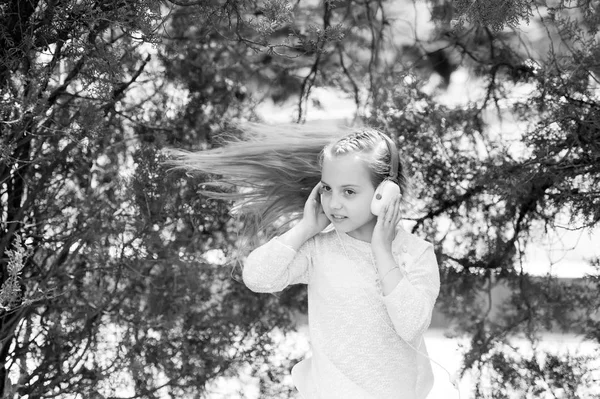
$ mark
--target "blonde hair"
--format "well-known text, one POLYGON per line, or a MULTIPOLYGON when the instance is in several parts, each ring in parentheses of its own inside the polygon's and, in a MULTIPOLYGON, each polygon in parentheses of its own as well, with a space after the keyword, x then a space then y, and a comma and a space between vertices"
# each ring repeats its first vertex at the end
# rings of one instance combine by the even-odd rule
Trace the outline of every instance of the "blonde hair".
MULTIPOLYGON (((201 193, 212 198, 233 201, 232 214, 243 221, 244 235, 254 244, 270 236, 282 233, 291 222, 300 218, 306 201, 313 187, 320 181, 322 160, 326 156, 357 152, 363 153, 372 173, 372 182, 376 187, 389 173, 391 155, 386 146, 381 145, 385 139, 383 133, 370 128, 353 129, 331 128, 324 129, 317 125, 272 125, 249 123, 238 127, 240 135, 227 137, 221 147, 197 152, 170 149, 165 151, 171 156, 167 163, 177 169, 182 169, 188 172, 213 175, 213 180, 205 185, 201 193)), ((398 172, 398 182, 404 194, 406 188, 406 178, 401 161, 398 172)))
POLYGON ((408 179, 405 164, 397 149, 395 144, 392 139, 380 131, 373 128, 363 128, 354 131, 338 140, 327 145, 323 150, 318 161, 322 165, 323 159, 327 156, 338 156, 353 153, 360 153, 371 173, 371 182, 375 188, 385 179, 390 178, 398 184, 403 198, 406 196, 408 189, 408 179), (396 162, 396 170, 391 169, 396 162))

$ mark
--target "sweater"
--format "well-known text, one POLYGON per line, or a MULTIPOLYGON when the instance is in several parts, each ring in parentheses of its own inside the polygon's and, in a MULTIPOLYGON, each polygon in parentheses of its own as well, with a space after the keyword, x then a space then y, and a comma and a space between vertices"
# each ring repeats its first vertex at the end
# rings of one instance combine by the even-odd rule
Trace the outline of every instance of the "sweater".
POLYGON ((308 284, 308 320, 312 356, 296 365, 292 371, 293 381, 303 398, 310 399, 342 398, 347 399, 424 399, 433 386, 433 375, 423 335, 430 323, 433 309, 440 287, 439 269, 432 245, 399 228, 392 244, 392 252, 405 276, 389 295, 383 296, 370 244, 334 230, 323 232, 306 241, 297 251, 279 241, 277 237, 252 251, 246 259, 243 271, 243 279, 248 288, 256 292, 277 292, 292 284, 308 284))

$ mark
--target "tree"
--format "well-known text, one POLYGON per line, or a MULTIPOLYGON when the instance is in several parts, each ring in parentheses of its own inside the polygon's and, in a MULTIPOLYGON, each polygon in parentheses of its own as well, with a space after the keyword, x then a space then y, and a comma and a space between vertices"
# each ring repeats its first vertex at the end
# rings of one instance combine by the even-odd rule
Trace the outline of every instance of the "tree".
MULTIPOLYGON (((179 180, 165 171, 158 151, 165 143, 202 142, 208 140, 201 124, 219 123, 223 114, 237 115, 236 97, 201 97, 196 100, 205 110, 177 123, 165 118, 178 94, 177 76, 161 67, 160 32, 172 4, 158 1, 8 1, 1 6, 0 73, 2 143, 1 187, 2 207, 1 222, 2 310, 0 314, 0 392, 3 397, 113 397, 202 394, 211 379, 231 373, 249 356, 259 368, 272 355, 263 349, 272 339, 267 333, 276 325, 286 330, 290 313, 275 305, 281 298, 252 296, 237 279, 234 257, 226 265, 206 256, 208 251, 230 257, 237 227, 231 223, 226 205, 197 197, 202 179, 179 180), (184 124, 194 118, 194 131, 184 124)), ((197 83, 198 92, 222 90, 220 69, 215 68, 214 79, 197 83)))

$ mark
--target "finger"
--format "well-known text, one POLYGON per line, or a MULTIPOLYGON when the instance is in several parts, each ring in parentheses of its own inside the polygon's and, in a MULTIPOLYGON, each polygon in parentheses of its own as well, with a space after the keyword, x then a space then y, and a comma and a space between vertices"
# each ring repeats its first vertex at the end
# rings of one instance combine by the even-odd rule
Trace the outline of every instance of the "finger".
POLYGON ((386 209, 385 218, 385 223, 387 224, 391 224, 393 220, 395 207, 395 202, 393 199, 388 205, 386 209))
POLYGON ((384 225, 388 228, 391 226, 394 220, 394 216, 396 205, 396 203, 395 198, 391 200, 386 209, 384 225))
POLYGON ((399 221, 400 217, 401 214, 400 209, 400 202, 401 198, 398 194, 394 200, 394 204, 393 209, 394 209, 393 214, 393 218, 392 220, 395 226, 399 221))
POLYGON ((377 224, 382 225, 384 224, 389 206, 390 205, 386 205, 379 213, 377 216, 377 224))
POLYGON ((314 201, 318 201, 319 193, 320 195, 319 191, 321 187, 322 183, 320 182, 318 182, 313 188, 309 196, 309 198, 313 199, 314 201))
POLYGON ((402 217, 403 203, 402 198, 400 195, 398 199, 397 215, 396 220, 396 224, 397 224, 401 221, 402 217))

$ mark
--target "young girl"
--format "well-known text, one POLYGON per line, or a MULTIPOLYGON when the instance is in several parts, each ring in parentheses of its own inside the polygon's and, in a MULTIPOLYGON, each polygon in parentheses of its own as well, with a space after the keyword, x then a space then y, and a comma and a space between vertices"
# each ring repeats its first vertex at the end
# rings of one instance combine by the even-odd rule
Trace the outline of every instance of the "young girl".
POLYGON ((287 132, 290 140, 287 146, 274 135, 257 133, 261 127, 255 126, 254 136, 246 142, 232 143, 210 154, 179 154, 179 165, 206 172, 221 171, 228 175, 220 183, 245 185, 247 197, 238 208, 259 215, 258 220, 276 221, 281 216, 289 216, 294 208, 284 204, 296 201, 285 190, 294 187, 302 193, 309 181, 313 184, 298 221, 285 232, 252 251, 244 262, 243 279, 248 288, 257 292, 277 292, 292 284, 308 284, 308 313, 312 356, 296 365, 292 371, 293 380, 302 398, 425 399, 433 384, 433 376, 423 336, 430 323, 432 312, 439 290, 439 271, 432 245, 403 230, 400 226, 402 196, 406 191, 406 175, 394 144, 387 136, 373 129, 358 129, 330 142, 332 134, 322 135, 307 130, 305 135, 287 132), (398 186, 400 192, 379 210, 375 210, 382 186, 398 186), (235 169, 216 160, 236 153, 235 169), (251 156, 253 144, 260 143, 263 149, 261 166, 258 151, 251 156), (287 177, 292 183, 281 191, 280 186, 287 177), (315 169, 315 164, 321 175, 314 185, 315 169), (274 165, 282 166, 278 172, 268 171, 274 165), (329 142, 323 147, 323 137, 329 142), (317 153, 316 143, 322 147, 317 153))

